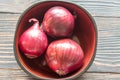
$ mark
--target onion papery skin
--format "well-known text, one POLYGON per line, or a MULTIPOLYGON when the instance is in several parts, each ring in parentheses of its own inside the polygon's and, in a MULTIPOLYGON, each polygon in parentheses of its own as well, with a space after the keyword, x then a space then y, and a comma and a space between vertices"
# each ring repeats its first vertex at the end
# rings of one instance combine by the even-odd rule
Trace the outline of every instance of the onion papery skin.
POLYGON ((66 37, 71 35, 73 31, 74 27, 74 17, 70 12, 70 11, 63 7, 59 6, 55 6, 51 8, 45 13, 42 24, 43 26, 43 30, 49 35, 56 38, 57 37, 61 37, 59 38, 63 37, 66 37))
POLYGON ((74 41, 70 39, 62 39, 54 41, 48 46, 45 57, 49 67, 55 72, 59 75, 62 76, 63 76, 76 70, 82 66, 83 64, 84 54, 82 49, 79 44, 78 44, 74 41))
POLYGON ((46 49, 48 45, 47 35, 46 37, 46 35, 40 27, 39 25, 39 21, 37 19, 33 18, 29 19, 29 22, 32 22, 33 20, 34 24, 24 32, 23 33, 20 37, 19 42, 19 47, 22 52, 29 58, 31 59, 39 57, 42 53, 43 54, 46 49))

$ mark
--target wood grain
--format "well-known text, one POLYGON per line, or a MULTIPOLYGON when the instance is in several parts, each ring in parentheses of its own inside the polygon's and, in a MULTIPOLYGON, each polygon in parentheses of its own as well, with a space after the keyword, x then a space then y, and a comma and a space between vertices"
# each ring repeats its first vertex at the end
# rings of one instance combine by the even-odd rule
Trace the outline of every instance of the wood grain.
MULTIPOLYGON (((120 1, 118 0, 106 0, 108 1, 102 0, 70 0, 67 2, 71 2, 83 7, 87 10, 93 15, 91 16, 107 16, 116 17, 120 17, 120 1)), ((36 3, 44 1, 50 1, 48 0, 0 0, 0 12, 7 13, 5 12, 10 13, 23 13, 27 8, 36 3)), ((67 0, 63 0, 61 1, 65 1, 67 0)))
POLYGON ((120 24, 119 25, 120 21, 120 18, 100 18, 96 17, 95 20, 96 21, 98 28, 97 26, 98 30, 98 41, 97 54, 94 62, 92 67, 91 67, 89 71, 102 72, 116 72, 120 73, 120 34, 119 30, 120 32, 120 26, 119 28, 120 24))
MULTIPOLYGON (((98 17, 94 17, 95 20, 97 25, 98 33, 98 43, 95 61, 94 62, 90 69, 87 71, 90 72, 120 72, 120 41, 120 27, 119 29, 120 23, 120 18, 108 18, 98 17)), ((0 68, 19 68, 14 57, 13 44, 13 40, 16 26, 17 22, 18 19, 20 15, 19 14, 11 15, 6 14, 6 18, 1 18, 0 23, 0 65, 1 63, 0 68)), ((1 17, 4 14, 0 14, 1 17)))
MULTIPOLYGON (((98 42, 96 54, 96 57, 93 64, 92 65, 85 74, 74 80, 119 80, 120 78, 120 1, 118 0, 98 0, 71 0, 67 2, 71 2, 83 7, 93 16, 96 22, 98 31, 98 42)), ((0 0, 0 80, 38 80, 29 76, 20 68, 15 59, 14 55, 13 44, 16 25, 21 14, 22 13, 29 7, 34 4, 38 2, 46 1, 48 0, 0 0)), ((67 0, 63 0, 61 1, 65 1, 67 0)))
MULTIPOLYGON (((39 80, 34 78, 33 78, 26 74, 26 72, 25 74, 23 70, 19 69, 0 69, 0 80, 7 80, 5 79, 10 80, 39 80)), ((113 73, 86 73, 76 79, 73 80, 119 80, 120 78, 119 74, 113 73)))
POLYGON ((23 9, 24 11, 27 7, 25 6, 28 6, 29 1, 27 0, 0 0, 0 12, 7 13, 5 12, 13 14, 11 13, 18 13, 23 12, 23 9))
MULTIPOLYGON (((120 17, 120 1, 116 0, 108 0, 110 1, 106 0, 107 1, 103 0, 70 0, 66 2, 71 2, 83 7, 84 8, 91 14, 93 15, 91 16, 107 16, 116 17, 120 17)), ((45 0, 30 0, 30 5, 31 5, 35 3, 43 1, 47 1, 45 0)), ((67 1, 65 0, 60 0, 63 1, 67 1)))

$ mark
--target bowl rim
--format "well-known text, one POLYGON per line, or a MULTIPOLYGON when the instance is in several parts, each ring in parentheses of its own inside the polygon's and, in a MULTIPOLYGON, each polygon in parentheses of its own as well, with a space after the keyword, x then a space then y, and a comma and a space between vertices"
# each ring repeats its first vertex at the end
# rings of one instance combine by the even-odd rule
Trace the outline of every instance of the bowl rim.
POLYGON ((93 24, 94 25, 95 35, 95 48, 93 53, 94 53, 90 61, 84 70, 79 73, 76 74, 68 77, 56 79, 58 80, 61 79, 63 79, 68 80, 77 78, 87 71, 88 69, 92 64, 95 58, 97 46, 98 36, 98 32, 96 23, 92 16, 85 8, 81 7, 81 6, 69 1, 43 1, 35 3, 23 11, 23 12, 20 16, 17 23, 14 35, 14 40, 13 44, 14 54, 16 60, 18 64, 21 68, 22 70, 23 68, 23 71, 27 73, 29 75, 34 78, 41 79, 48 79, 46 80, 51 79, 57 80, 55 79, 53 78, 48 78, 39 76, 32 73, 24 66, 21 64, 20 59, 17 58, 18 56, 16 49, 17 45, 16 47, 16 39, 17 33, 16 35, 18 28, 18 27, 24 15, 32 8, 43 3, 56 2, 60 2, 69 4, 74 5, 83 10, 87 15, 93 24))

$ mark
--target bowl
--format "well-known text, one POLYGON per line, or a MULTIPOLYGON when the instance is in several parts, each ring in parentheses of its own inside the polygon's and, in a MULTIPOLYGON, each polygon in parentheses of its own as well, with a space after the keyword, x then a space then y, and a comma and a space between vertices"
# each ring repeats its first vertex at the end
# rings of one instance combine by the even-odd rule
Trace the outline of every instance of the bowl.
POLYGON ((14 40, 14 51, 15 57, 18 63, 23 70, 30 75, 35 78, 40 79, 46 79, 50 80, 57 79, 68 79, 68 80, 76 78, 80 76, 84 73, 86 72, 93 62, 94 61, 97 42, 97 31, 95 22, 90 14, 83 8, 82 7, 72 3, 63 1, 43 1, 45 2, 40 2, 33 5, 26 10, 21 16, 18 22, 16 29, 14 40), (77 70, 64 76, 59 76, 49 69, 49 68, 46 63, 44 56, 44 54, 38 58, 34 59, 28 59, 19 48, 18 43, 20 37, 23 32, 29 28, 32 24, 29 23, 28 20, 33 17, 36 18, 42 23, 42 22, 45 12, 50 8, 54 6, 61 6, 66 8, 74 15, 76 15, 75 24, 75 28, 73 32, 73 34, 77 39, 77 41, 79 41, 82 48, 84 52, 85 58, 84 56, 83 66, 77 70))

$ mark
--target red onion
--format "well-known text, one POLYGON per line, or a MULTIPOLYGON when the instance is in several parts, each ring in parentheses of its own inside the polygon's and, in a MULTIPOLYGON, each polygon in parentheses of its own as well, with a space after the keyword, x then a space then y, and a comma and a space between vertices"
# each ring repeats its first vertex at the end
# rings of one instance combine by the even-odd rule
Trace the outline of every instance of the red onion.
POLYGON ((78 44, 74 41, 70 39, 60 39, 62 40, 58 40, 54 41, 51 43, 50 44, 48 47, 45 57, 46 57, 46 61, 47 61, 49 67, 55 72, 59 75, 62 76, 67 74, 73 71, 74 71, 82 66, 83 62, 84 54, 82 49, 79 44, 78 44))
POLYGON ((74 28, 74 16, 69 12, 71 11, 69 11, 65 8, 60 6, 56 6, 51 8, 45 13, 45 14, 42 25, 43 25, 43 28, 45 32, 54 37, 65 37, 70 35, 70 33, 71 35, 74 28))
POLYGON ((34 22, 33 26, 32 26, 23 33, 20 38, 19 42, 19 46, 20 48, 24 53, 27 57, 33 59, 31 58, 35 58, 39 56, 43 53, 44 53, 45 49, 46 49, 48 44, 47 37, 40 27, 39 25, 39 21, 37 19, 33 18, 28 21, 31 22, 33 21, 34 22))

